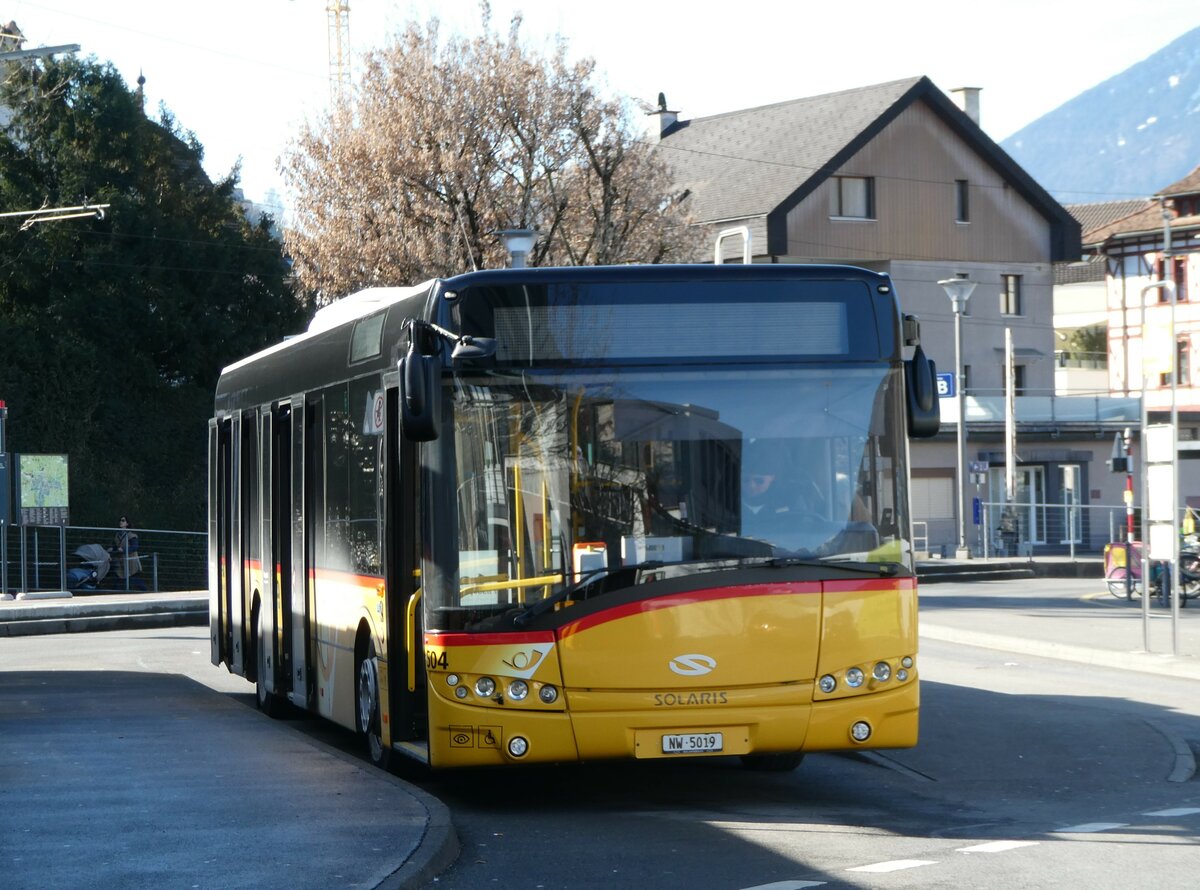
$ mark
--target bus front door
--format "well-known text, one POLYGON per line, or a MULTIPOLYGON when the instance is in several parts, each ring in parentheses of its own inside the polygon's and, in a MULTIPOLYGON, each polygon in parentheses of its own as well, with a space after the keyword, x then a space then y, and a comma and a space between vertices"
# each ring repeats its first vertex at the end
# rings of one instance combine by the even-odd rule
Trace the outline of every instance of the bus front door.
POLYGON ((388 701, 390 717, 391 742, 419 755, 428 750, 421 744, 427 737, 427 702, 424 688, 425 680, 421 610, 414 608, 409 624, 409 604, 419 587, 420 546, 418 452, 419 444, 408 440, 400 433, 398 390, 394 386, 387 389, 386 457, 385 480, 385 560, 388 595, 387 626, 388 640, 388 701))

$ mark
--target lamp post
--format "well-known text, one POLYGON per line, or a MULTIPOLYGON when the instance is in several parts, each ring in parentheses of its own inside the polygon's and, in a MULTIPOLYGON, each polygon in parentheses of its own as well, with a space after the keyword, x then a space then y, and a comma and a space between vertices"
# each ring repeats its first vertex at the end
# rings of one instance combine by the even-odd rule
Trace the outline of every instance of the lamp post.
POLYGON ((495 234, 499 236, 505 249, 510 255, 510 268, 524 268, 526 264, 526 259, 537 240, 540 233, 532 228, 498 230, 495 234))
POLYGON ((966 498, 966 463, 964 389, 962 354, 962 317, 966 312, 968 299, 976 286, 975 282, 962 278, 950 278, 938 282, 951 300, 955 323, 955 337, 956 403, 958 412, 957 441, 958 543, 955 556, 960 559, 970 559, 970 552, 966 538, 965 502, 966 498))

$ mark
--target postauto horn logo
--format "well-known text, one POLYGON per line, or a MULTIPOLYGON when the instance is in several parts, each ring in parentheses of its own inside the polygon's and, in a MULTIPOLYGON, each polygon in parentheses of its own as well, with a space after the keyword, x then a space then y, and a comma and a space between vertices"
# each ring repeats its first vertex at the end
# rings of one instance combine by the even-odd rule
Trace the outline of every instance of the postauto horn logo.
POLYGON ((687 654, 674 657, 669 663, 670 670, 682 676, 699 676, 712 672, 716 666, 716 660, 706 655, 700 654, 687 654))

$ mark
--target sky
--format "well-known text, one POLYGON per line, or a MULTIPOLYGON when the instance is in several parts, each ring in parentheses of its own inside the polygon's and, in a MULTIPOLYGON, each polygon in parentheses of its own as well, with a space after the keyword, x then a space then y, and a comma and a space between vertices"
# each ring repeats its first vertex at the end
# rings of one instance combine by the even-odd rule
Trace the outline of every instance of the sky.
MULTIPOLYGON (((491 0, 493 25, 502 32, 515 11, 523 14, 522 32, 531 46, 545 49, 556 34, 565 38, 571 58, 591 56, 608 91, 651 103, 661 91, 683 120, 925 74, 942 89, 981 87, 981 127, 998 142, 1084 91, 1121 72, 1200 24, 1200 4, 1194 0, 1004 0, 988 4, 959 0, 859 0, 855 4, 796 0, 746 0, 721 6, 673 0, 491 0), (723 14, 697 11, 717 7, 723 14)), ((241 160, 241 184, 247 198, 274 206, 285 216, 287 199, 277 161, 304 122, 316 120, 329 104, 328 0, 15 0, 0 0, 0 20, 17 22, 27 39, 26 48, 79 43, 81 55, 112 63, 132 87, 144 75, 147 111, 156 117, 160 102, 205 146, 205 168, 212 178, 223 177, 241 160)), ((478 0, 349 0, 351 75, 356 82, 362 53, 383 46, 408 20, 438 16, 443 28, 475 35, 480 21, 478 0)))

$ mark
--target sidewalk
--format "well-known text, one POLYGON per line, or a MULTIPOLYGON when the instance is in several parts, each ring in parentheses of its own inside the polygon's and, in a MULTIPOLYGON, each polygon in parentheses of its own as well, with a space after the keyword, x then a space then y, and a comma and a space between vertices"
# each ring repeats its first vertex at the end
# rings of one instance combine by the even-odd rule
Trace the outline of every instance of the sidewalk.
POLYGON ((208 595, 206 590, 172 593, 110 592, 81 594, 41 593, 20 599, 0 599, 0 637, 126 629, 140 627, 200 626, 208 624, 208 595))
POLYGON ((951 561, 941 560, 920 564, 920 633, 923 638, 1125 670, 1200 680, 1200 601, 1179 609, 1178 626, 1172 624, 1171 610, 1152 598, 1147 621, 1143 619, 1142 599, 1129 601, 1110 595, 1103 579, 1101 558, 1095 557, 1073 561, 1063 557, 1049 557, 1034 561, 992 560, 951 561), (1030 581, 1016 592, 989 585, 980 589, 978 596, 950 595, 941 583, 1025 579, 1030 581), (1048 596, 1038 590, 1038 580, 1046 578, 1084 578, 1089 588, 1084 594, 1048 596), (987 623, 981 623, 980 608, 988 608, 987 623))
POLYGON ((3 886, 9 890, 51 887, 285 887, 303 890, 355 886, 394 890, 426 886, 454 862, 460 846, 447 807, 431 795, 402 780, 250 709, 244 698, 220 693, 182 675, 129 671, 13 670, 10 656, 8 670, 0 670, 0 760, 5 766, 0 832, 7 840, 3 886))

